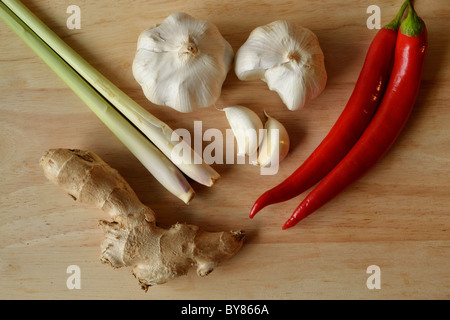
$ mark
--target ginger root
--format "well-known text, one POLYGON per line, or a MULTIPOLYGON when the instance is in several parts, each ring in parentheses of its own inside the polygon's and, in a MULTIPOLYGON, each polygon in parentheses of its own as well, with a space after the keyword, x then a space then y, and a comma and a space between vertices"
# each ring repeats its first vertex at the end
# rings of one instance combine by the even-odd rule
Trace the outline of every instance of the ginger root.
POLYGON ((199 276, 206 276, 222 261, 231 257, 237 253, 242 246, 245 235, 243 231, 219 232, 209 232, 201 230, 198 226, 177 223, 169 229, 164 229, 157 226, 154 212, 140 201, 135 193, 123 177, 93 152, 79 150, 59 149, 51 149, 41 158, 40 163, 47 178, 65 191, 77 201, 102 209, 111 216, 112 221, 102 221, 98 222, 105 232, 105 237, 101 245, 101 261, 117 268, 129 266, 133 268, 133 274, 138 280, 143 290, 147 291, 149 286, 164 283, 181 275, 185 275, 191 266, 197 266, 197 272, 199 276))

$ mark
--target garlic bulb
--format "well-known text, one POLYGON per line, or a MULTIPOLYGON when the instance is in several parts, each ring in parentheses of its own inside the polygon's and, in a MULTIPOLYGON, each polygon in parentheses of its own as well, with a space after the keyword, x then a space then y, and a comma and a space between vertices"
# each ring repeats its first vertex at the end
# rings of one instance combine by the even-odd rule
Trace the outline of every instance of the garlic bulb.
POLYGON ((239 106, 232 106, 220 109, 225 112, 227 118, 237 142, 237 156, 251 156, 256 153, 262 141, 263 136, 261 133, 263 128, 263 124, 261 120, 257 115, 257 114, 247 107, 239 106))
POLYGON ((310 100, 318 96, 325 88, 327 77, 324 61, 324 56, 317 37, 313 32, 306 28, 294 25, 286 21, 276 21, 267 25, 259 27, 252 31, 246 42, 241 46, 236 54, 235 73, 240 80, 262 80, 267 83, 270 90, 277 92, 289 110, 296 110, 301 108, 310 100))
POLYGON ((197 108, 203 108, 213 105, 220 96, 223 83, 231 67, 234 56, 233 48, 222 36, 216 26, 211 23, 196 19, 185 13, 174 13, 153 28, 146 30, 140 34, 137 45, 137 50, 132 69, 135 79, 141 86, 146 97, 155 104, 171 107, 181 112, 190 112, 197 108))
POLYGON ((264 138, 261 145, 257 161, 257 165, 261 167, 273 166, 277 166, 287 155, 289 151, 290 145, 290 141, 288 133, 286 129, 281 122, 271 117, 265 112, 267 119, 264 125, 264 138))

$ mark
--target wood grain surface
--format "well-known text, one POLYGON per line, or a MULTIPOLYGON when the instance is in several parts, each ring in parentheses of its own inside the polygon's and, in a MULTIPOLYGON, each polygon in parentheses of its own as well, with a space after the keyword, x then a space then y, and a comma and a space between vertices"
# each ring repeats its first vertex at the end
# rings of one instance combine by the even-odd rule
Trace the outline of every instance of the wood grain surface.
POLYGON ((420 92, 412 115, 400 137, 385 158, 365 176, 332 201, 293 228, 282 232, 281 227, 306 193, 292 200, 266 208, 251 221, 248 217, 251 206, 261 193, 280 182, 301 164, 326 135, 345 106, 361 68, 368 47, 376 32, 366 27, 368 5, 380 6, 382 26, 394 18, 402 0, 352 1, 279 0, 263 1, 250 0, 232 1, 200 0, 187 1, 23 0, 27 6, 91 64, 140 104, 173 128, 185 128, 193 133, 194 121, 201 120, 203 129, 216 128, 224 132, 229 127, 224 114, 212 107, 186 114, 152 104, 146 100, 131 71, 138 35, 145 29, 161 21, 171 13, 181 11, 215 23, 236 52, 255 27, 283 18, 300 23, 317 34, 325 55, 328 81, 323 93, 301 110, 290 112, 262 81, 241 82, 231 70, 226 79, 218 106, 241 104, 250 108, 263 118, 263 109, 286 125, 291 138, 291 149, 276 175, 262 176, 256 167, 246 164, 213 164, 222 177, 211 189, 192 182, 197 197, 187 206, 167 192, 83 103, 4 23, 0 22, 0 214, 0 299, 402 299, 450 299, 450 107, 449 9, 442 0, 416 1, 416 10, 428 26, 429 48, 420 92), (46 150, 58 147, 88 149, 97 153, 127 179, 143 202, 155 210, 160 225, 167 227, 177 222, 193 223, 211 231, 242 229, 247 233, 245 244, 236 256, 220 265, 213 273, 203 278, 197 276, 194 269, 187 275, 143 293, 128 269, 113 269, 99 261, 102 232, 98 227, 98 220, 109 218, 102 212, 79 204, 45 179, 37 162, 46 150), (66 8, 73 3, 81 7, 81 30, 68 30, 66 8), (66 283, 69 265, 78 265, 81 271, 81 289, 68 289, 66 283), (369 290, 367 267, 377 264, 381 271, 381 289, 369 290))

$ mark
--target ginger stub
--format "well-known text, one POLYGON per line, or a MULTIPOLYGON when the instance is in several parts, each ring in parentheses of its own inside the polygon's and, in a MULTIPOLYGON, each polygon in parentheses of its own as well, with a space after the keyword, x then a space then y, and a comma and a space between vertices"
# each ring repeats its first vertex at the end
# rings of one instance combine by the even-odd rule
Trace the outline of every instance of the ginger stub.
POLYGON ((147 291, 149 286, 164 283, 181 275, 185 275, 191 266, 197 266, 197 275, 204 276, 210 273, 221 261, 230 258, 238 252, 243 243, 245 235, 243 231, 217 232, 209 232, 201 230, 198 226, 177 223, 169 229, 164 229, 157 226, 154 212, 140 201, 135 193, 123 177, 93 152, 80 150, 64 149, 51 149, 41 158, 40 163, 47 178, 66 192, 77 201, 102 209, 111 216, 112 221, 101 220, 99 223, 105 233, 105 237, 101 245, 101 261, 117 268, 129 266, 133 268, 133 274, 138 280, 143 290, 147 291))

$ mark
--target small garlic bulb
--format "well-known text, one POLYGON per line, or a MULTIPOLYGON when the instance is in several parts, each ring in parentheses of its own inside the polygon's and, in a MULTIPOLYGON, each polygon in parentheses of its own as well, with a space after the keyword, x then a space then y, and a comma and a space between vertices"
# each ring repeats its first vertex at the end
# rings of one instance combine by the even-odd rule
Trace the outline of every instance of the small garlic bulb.
POLYGON ((289 151, 290 145, 290 141, 288 133, 286 129, 283 124, 279 121, 270 116, 265 112, 267 119, 264 125, 264 138, 261 145, 257 161, 257 165, 261 167, 274 166, 278 165, 287 155, 289 151))
POLYGON ((193 111, 194 109, 208 107, 214 104, 220 96, 223 83, 232 64, 234 53, 230 44, 224 39, 215 25, 208 22, 196 19, 185 13, 174 13, 153 28, 146 30, 139 36, 136 55, 134 59, 132 69, 135 79, 141 86, 146 97, 155 104, 170 107, 184 113, 193 111))
POLYGON ((325 88, 327 77, 324 61, 324 56, 317 37, 313 32, 306 28, 292 24, 286 21, 276 21, 267 25, 259 27, 252 31, 247 40, 239 49, 236 54, 235 65, 235 72, 238 78, 245 81, 259 79, 266 82, 270 90, 277 92, 289 110, 301 109, 308 101, 318 96, 325 88))
POLYGON ((250 156, 254 155, 257 151, 262 141, 263 135, 261 133, 263 128, 263 124, 261 120, 254 111, 246 107, 240 106, 232 106, 221 109, 225 113, 234 135, 236 139, 237 147, 237 156, 243 157, 244 155, 250 156))

